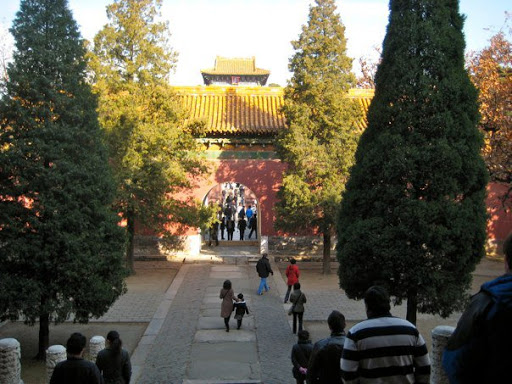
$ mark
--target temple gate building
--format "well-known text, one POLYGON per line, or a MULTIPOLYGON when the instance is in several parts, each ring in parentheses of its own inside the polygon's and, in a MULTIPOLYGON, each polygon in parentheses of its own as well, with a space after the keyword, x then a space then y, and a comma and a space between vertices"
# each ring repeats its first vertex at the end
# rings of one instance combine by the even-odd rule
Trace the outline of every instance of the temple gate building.
MULTIPOLYGON (((284 89, 280 87, 265 87, 270 71, 257 68, 254 58, 232 59, 217 57, 214 68, 201 70, 205 86, 181 86, 175 88, 189 114, 190 119, 203 121, 206 126, 206 136, 197 140, 202 143, 211 171, 196 187, 192 192, 194 197, 205 204, 221 202, 224 198, 223 193, 231 189, 240 195, 240 185, 243 192, 245 206, 250 205, 255 206, 258 219, 258 242, 262 237, 266 239, 271 252, 276 253, 285 248, 290 251, 294 248, 311 251, 316 248, 321 254, 322 244, 321 236, 298 234, 280 234, 274 229, 276 195, 281 183, 286 164, 279 160, 274 145, 278 131, 286 127, 285 119, 281 111, 283 103, 284 89)), ((503 186, 490 184, 489 189, 488 207, 491 215, 488 232, 491 239, 504 239, 512 226, 511 214, 506 214, 499 209, 501 190, 503 186)), ((193 254, 199 254, 206 236, 197 228, 191 228, 184 241, 186 251, 193 254)), ((351 89, 348 96, 358 100, 365 116, 374 93, 373 89, 351 89)), ((366 126, 366 120, 361 120, 358 125, 362 132, 366 126)))

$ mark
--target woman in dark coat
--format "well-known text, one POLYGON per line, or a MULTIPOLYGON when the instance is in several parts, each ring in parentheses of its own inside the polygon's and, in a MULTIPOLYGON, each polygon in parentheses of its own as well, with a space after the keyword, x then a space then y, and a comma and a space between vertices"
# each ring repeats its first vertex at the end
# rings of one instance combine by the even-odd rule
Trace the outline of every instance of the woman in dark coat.
POLYGON ((101 372, 106 384, 129 384, 131 378, 132 372, 130 358, 128 352, 122 348, 122 342, 117 331, 112 330, 107 335, 106 344, 106 348, 99 352, 96 359, 96 364, 101 372))
POLYGON ((234 297, 234 292, 232 288, 231 280, 227 280, 223 282, 223 287, 220 292, 220 299, 222 299, 221 308, 221 318, 223 316, 226 329, 226 332, 229 332, 229 322, 231 315, 233 311, 235 298, 234 297))
POLYGON ((297 319, 298 321, 298 329, 300 332, 303 328, 304 303, 306 303, 306 297, 301 291, 301 286, 298 282, 294 284, 294 290, 290 297, 290 301, 293 305, 292 304, 293 309, 292 314, 293 312, 293 333, 295 334, 297 331, 297 319))
POLYGON ((306 379, 306 375, 310 357, 313 349, 313 345, 309 337, 309 332, 305 330, 298 331, 298 342, 292 347, 291 358, 293 367, 292 372, 297 384, 304 384, 306 379))

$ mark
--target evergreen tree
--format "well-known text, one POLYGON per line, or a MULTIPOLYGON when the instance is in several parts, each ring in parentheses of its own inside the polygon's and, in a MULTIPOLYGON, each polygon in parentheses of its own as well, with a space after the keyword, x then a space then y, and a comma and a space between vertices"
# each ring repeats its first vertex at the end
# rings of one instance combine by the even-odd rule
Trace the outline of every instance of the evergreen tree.
POLYGON ((316 0, 316 5, 310 7, 308 23, 302 27, 302 32, 297 41, 292 42, 295 53, 291 59, 289 67, 293 75, 285 91, 285 100, 283 110, 289 127, 280 134, 277 145, 281 159, 289 164, 283 178, 283 184, 278 193, 278 202, 276 206, 276 227, 288 231, 316 230, 323 235, 323 273, 330 273, 330 259, 331 237, 334 233, 335 218, 357 145, 359 134, 355 122, 362 117, 362 110, 355 100, 348 97, 348 90, 355 85, 355 76, 351 73, 352 61, 346 54, 346 40, 344 34, 344 28, 336 11, 336 6, 334 0, 316 0))
POLYGON ((168 42, 170 35, 167 24, 157 21, 162 0, 116 0, 106 8, 110 22, 95 36, 89 62, 93 73, 94 87, 99 96, 100 121, 106 133, 110 150, 110 155, 118 185, 116 205, 127 222, 129 240, 127 256, 129 267, 133 270, 134 237, 136 223, 163 235, 169 244, 176 244, 177 237, 167 229, 172 226, 176 230, 180 224, 199 226, 203 212, 199 203, 191 199, 185 200, 176 198, 177 193, 189 189, 194 178, 206 170, 199 156, 198 148, 190 129, 184 126, 185 116, 178 100, 168 82, 169 75, 173 71, 176 57, 168 42))
POLYGON ((11 30, 15 40, 16 50, 8 70, 7 90, 0 104, 1 121, 0 142, 0 309, 0 319, 16 320, 22 318, 30 325, 40 322, 38 357, 43 359, 49 343, 49 322, 64 322, 72 313, 76 322, 87 322, 89 318, 102 316, 125 289, 124 280, 126 273, 123 263, 124 236, 116 213, 111 210, 115 189, 96 113, 97 102, 85 80, 86 76, 85 50, 75 22, 65 0, 22 0, 11 30))
POLYGON ((343 197, 338 223, 338 251, 340 285, 350 298, 362 298, 366 289, 376 283, 386 286, 397 303, 407 300, 407 319, 415 324, 417 311, 445 316, 462 307, 471 281, 471 273, 484 254, 486 231, 486 213, 484 201, 486 193, 487 173, 480 153, 482 137, 477 128, 479 117, 476 91, 464 67, 464 53, 463 18, 459 12, 458 0, 391 0, 389 22, 383 46, 382 60, 377 70, 375 95, 368 113, 368 126, 360 140, 353 169, 343 197))

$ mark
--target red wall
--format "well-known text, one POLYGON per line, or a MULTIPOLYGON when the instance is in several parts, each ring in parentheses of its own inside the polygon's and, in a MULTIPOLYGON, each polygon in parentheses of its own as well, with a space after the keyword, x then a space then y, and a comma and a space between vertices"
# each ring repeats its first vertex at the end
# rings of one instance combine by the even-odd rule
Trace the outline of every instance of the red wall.
POLYGON ((504 240, 512 231, 512 199, 510 198, 504 203, 503 198, 509 189, 509 185, 497 183, 490 183, 488 187, 487 208, 489 216, 488 225, 488 238, 500 241, 504 240))
POLYGON ((276 194, 282 181, 282 175, 287 165, 278 160, 226 159, 224 160, 210 160, 214 170, 207 179, 201 181, 198 186, 194 191, 194 197, 202 201, 207 194, 215 185, 227 182, 237 182, 242 184, 255 193, 259 207, 259 218, 262 235, 273 236, 277 234, 273 226, 274 216, 274 205, 276 201, 276 194))

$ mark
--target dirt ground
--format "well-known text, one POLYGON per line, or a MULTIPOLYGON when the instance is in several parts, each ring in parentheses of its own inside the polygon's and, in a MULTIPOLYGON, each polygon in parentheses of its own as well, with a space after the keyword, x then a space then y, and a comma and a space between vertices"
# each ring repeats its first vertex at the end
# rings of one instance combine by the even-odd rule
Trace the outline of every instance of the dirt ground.
MULTIPOLYGON (((331 263, 332 271, 331 275, 322 275, 322 262, 300 262, 301 277, 300 278, 301 284, 310 287, 314 285, 316 289, 338 289, 339 285, 337 273, 338 263, 335 262, 331 263)), ((477 267, 473 275, 472 293, 476 293, 483 283, 503 274, 504 270, 503 260, 489 259, 484 259, 477 267)), ((431 339, 431 331, 437 326, 441 325, 456 326, 458 318, 458 315, 453 315, 446 319, 436 316, 427 315, 429 316, 419 316, 416 325, 418 329, 423 336, 427 345, 429 351, 431 351, 432 340, 431 339)), ((329 331, 327 321, 305 321, 304 326, 310 333, 311 339, 313 342, 329 336, 329 331)), ((279 262, 278 266, 285 282, 286 280, 285 271, 288 264, 287 262, 279 262)), ((358 322, 347 321, 346 331, 358 322)), ((390 312, 393 314, 393 307, 390 312)))
MULTIPOLYGON (((50 326, 50 340, 49 345, 64 345, 72 332, 82 332, 88 341, 92 337, 97 335, 105 337, 110 330, 116 330, 120 333, 124 348, 132 354, 148 325, 148 322, 91 322, 87 324, 75 324, 70 321, 62 324, 50 326)), ((0 338, 16 338, 21 346, 21 377, 25 384, 46 384, 46 368, 45 363, 34 359, 38 349, 38 324, 29 327, 21 322, 8 322, 0 326, 0 338)), ((136 274, 127 278, 128 293, 149 292, 159 295, 165 293, 178 271, 178 266, 171 263, 161 264, 149 262, 135 264, 136 274)))
MULTIPOLYGON (((65 345, 67 339, 72 332, 82 332, 88 340, 93 336, 98 335, 105 336, 112 329, 119 331, 125 347, 131 354, 135 348, 149 323, 143 322, 124 322, 120 323, 108 322, 92 322, 88 324, 74 324, 70 322, 58 325, 52 325, 50 329, 50 345, 65 345)), ((0 339, 14 337, 21 343, 22 363, 22 379, 25 384, 41 384, 46 383, 45 363, 33 360, 37 352, 38 327, 27 326, 20 322, 0 324, 0 339)), ((127 284, 129 293, 146 292, 152 292, 158 295, 166 291, 177 273, 179 266, 172 263, 160 264, 152 262, 138 262, 136 266, 136 275, 128 277, 127 284)), ((332 263, 332 275, 322 275, 322 264, 318 262, 304 262, 299 264, 301 269, 301 282, 305 285, 310 286, 314 285, 318 289, 338 289, 337 263, 332 263)), ((474 274, 473 292, 477 292, 482 283, 500 275, 504 272, 502 262, 487 259, 481 262, 474 274)), ((431 331, 438 325, 456 325, 456 318, 444 319, 432 316, 425 319, 420 317, 417 324, 419 330, 426 340, 429 350, 431 350, 431 331)), ((303 326, 310 331, 312 341, 316 341, 329 335, 327 321, 306 322, 303 326)), ((284 273, 288 262, 279 262, 279 268, 285 279, 284 273)), ((347 322, 347 330, 356 322, 347 322)))

